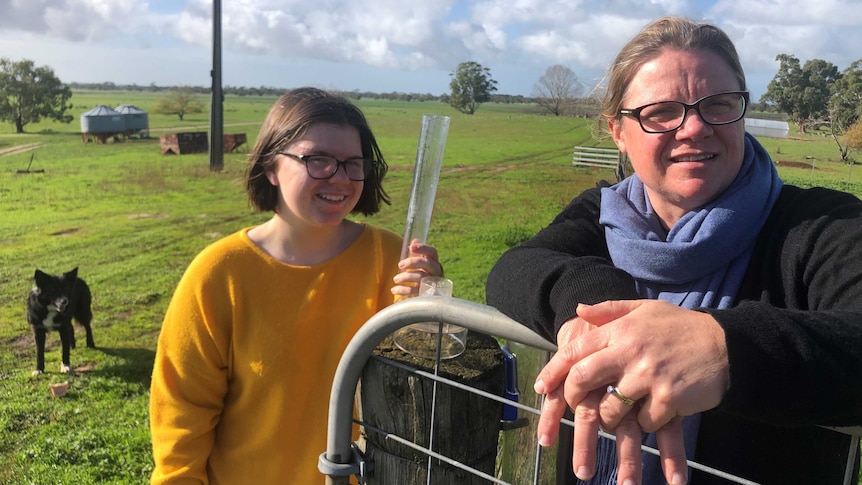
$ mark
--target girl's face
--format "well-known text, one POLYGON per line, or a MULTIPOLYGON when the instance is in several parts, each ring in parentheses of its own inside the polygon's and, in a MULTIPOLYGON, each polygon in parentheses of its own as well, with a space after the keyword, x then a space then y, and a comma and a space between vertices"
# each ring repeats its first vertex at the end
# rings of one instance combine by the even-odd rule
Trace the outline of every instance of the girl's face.
MULTIPOLYGON (((608 122, 614 140, 620 150, 628 154, 635 171, 644 184, 652 206, 668 229, 685 213, 698 208, 712 201, 730 186, 742 165, 744 149, 744 122, 740 120, 730 124, 715 126, 705 123, 694 109, 686 113, 682 126, 674 131, 657 134, 644 132, 635 118, 626 116, 608 122)), ((628 87, 622 106, 628 110, 659 101, 679 101, 691 103, 707 95, 741 90, 739 82, 727 63, 716 54, 705 51, 688 51, 666 50, 657 57, 641 66, 628 87)))
MULTIPOLYGON (((345 173, 344 166, 340 166, 334 175, 327 179, 314 179, 309 176, 304 162, 280 153, 277 157, 275 168, 267 172, 267 177, 271 183, 279 188, 280 198, 275 212, 295 228, 310 228, 336 227, 349 215, 360 199, 364 186, 364 181, 351 181, 345 173)), ((280 151, 298 155, 326 155, 342 160, 361 158, 362 154, 360 137, 357 129, 353 126, 324 123, 311 124, 303 135, 284 147, 280 151)))

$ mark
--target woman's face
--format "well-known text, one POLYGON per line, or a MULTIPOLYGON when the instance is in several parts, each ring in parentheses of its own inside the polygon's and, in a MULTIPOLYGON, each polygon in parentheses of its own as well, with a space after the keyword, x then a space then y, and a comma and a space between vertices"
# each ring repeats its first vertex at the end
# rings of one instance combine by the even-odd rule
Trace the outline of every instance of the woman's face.
MULTIPOLYGON (((314 179, 309 176, 304 162, 288 156, 279 154, 274 168, 266 173, 270 182, 279 188, 280 196, 276 212, 280 216, 295 228, 337 227, 350 213, 359 201, 364 187, 364 181, 351 181, 345 173, 344 166, 340 165, 334 175, 328 179, 314 179)), ((281 151, 297 155, 326 155, 342 160, 362 158, 360 135, 354 126, 323 123, 311 124, 302 136, 283 147, 281 151)))
MULTIPOLYGON (((645 185, 651 204, 668 229, 685 213, 698 208, 712 201, 732 183, 742 164, 744 149, 744 124, 742 120, 727 125, 713 126, 705 123, 695 110, 689 110, 681 127, 674 131, 657 134, 643 132, 636 118, 628 116, 608 122, 614 140, 620 150, 628 154, 634 170, 645 185)), ((691 103, 707 95, 741 90, 740 84, 730 67, 719 55, 706 51, 689 51, 666 50, 657 57, 641 66, 629 85, 623 101, 623 108, 632 109, 657 101, 679 101, 691 103)))

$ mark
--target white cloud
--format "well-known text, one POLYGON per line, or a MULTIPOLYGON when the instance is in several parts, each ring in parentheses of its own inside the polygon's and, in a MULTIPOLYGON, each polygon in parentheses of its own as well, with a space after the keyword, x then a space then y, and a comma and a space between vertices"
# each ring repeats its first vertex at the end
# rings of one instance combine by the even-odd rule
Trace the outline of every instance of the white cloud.
POLYGON ((776 56, 780 54, 795 55, 802 63, 811 59, 823 59, 834 64, 841 70, 862 57, 862 53, 857 46, 862 45, 862 3, 858 0, 821 0, 814 2, 803 0, 774 0, 767 2, 752 2, 748 0, 719 0, 709 11, 709 20, 717 23, 726 30, 734 41, 753 90, 760 94, 765 91, 766 84, 773 78, 779 67, 776 56))
POLYGON ((146 2, 142 5, 140 1, 130 0, 14 0, 0 4, 0 28, 42 33, 54 37, 76 41, 102 41, 115 37, 124 35, 127 29, 138 30, 141 26, 139 21, 142 6, 146 11, 146 2))
POLYGON ((802 26, 818 25, 826 28, 837 27, 858 27, 862 18, 862 3, 857 0, 776 0, 766 1, 734 0, 720 0, 712 7, 711 11, 725 20, 739 23, 757 25, 802 26))
MULTIPOLYGON (((392 90, 442 93, 448 91, 448 75, 460 61, 473 60, 490 68, 502 93, 526 94, 549 65, 565 64, 586 82, 599 78, 619 48, 647 22, 661 15, 680 14, 717 23, 735 40, 756 97, 776 71, 775 55, 789 53, 803 60, 821 57, 842 69, 861 56, 857 46, 862 45, 862 0, 697 0, 692 2, 680 0, 437 0, 231 0, 222 2, 222 33, 226 84, 289 86, 305 83, 360 90, 392 90)), ((136 79, 165 84, 188 78, 187 84, 207 84, 211 60, 212 0, 0 0, 0 56, 32 58, 40 65, 63 66, 63 80, 123 82, 136 79)))
MULTIPOLYGON (((365 62, 375 66, 396 69, 413 69, 434 64, 439 53, 446 52, 445 45, 452 40, 445 37, 446 32, 443 22, 453 2, 436 0, 414 5, 400 0, 360 0, 351 2, 326 0, 311 2, 300 0, 260 1, 246 0, 241 2, 224 2, 222 14, 222 34, 225 45, 238 50, 289 57, 365 62)), ((208 0, 191 0, 175 28, 176 35, 187 42, 206 43, 211 38, 199 35, 203 29, 211 30, 211 13, 208 0)))

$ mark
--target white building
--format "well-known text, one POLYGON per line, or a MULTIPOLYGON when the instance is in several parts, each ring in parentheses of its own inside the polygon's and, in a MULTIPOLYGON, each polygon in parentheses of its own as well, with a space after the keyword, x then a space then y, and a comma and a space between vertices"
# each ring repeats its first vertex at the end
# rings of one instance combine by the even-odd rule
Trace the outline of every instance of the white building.
POLYGON ((787 138, 789 133, 789 124, 785 121, 768 120, 751 118, 745 118, 745 130, 755 137, 787 138))

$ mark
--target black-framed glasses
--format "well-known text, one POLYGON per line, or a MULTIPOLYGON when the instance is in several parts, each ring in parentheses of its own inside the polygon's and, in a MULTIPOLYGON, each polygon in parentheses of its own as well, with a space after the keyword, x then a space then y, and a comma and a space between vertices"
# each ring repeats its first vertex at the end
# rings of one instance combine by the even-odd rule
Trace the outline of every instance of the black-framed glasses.
POLYGON ((694 109, 705 123, 712 125, 723 125, 733 123, 743 118, 749 103, 749 93, 745 91, 735 91, 710 95, 703 97, 691 104, 677 101, 663 101, 649 104, 633 109, 620 109, 619 114, 637 119, 643 131, 650 133, 664 133, 676 130, 682 126, 686 115, 690 109, 694 109))
POLYGON ((339 160, 333 157, 325 155, 298 155, 286 152, 278 152, 278 153, 292 158, 305 164, 309 176, 314 179, 328 179, 334 176, 340 167, 343 167, 344 172, 351 181, 364 181, 371 173, 373 168, 376 163, 375 159, 357 158, 345 160, 339 160))

